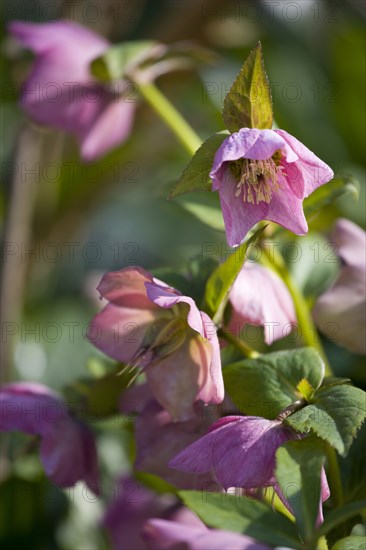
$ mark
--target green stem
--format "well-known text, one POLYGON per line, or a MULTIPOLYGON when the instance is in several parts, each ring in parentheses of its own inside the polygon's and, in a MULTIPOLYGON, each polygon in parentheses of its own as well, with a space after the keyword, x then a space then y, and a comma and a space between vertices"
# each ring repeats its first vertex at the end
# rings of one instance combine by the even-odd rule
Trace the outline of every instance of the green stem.
POLYGON ((182 116, 170 102, 153 83, 139 83, 139 91, 144 98, 173 132, 183 145, 189 154, 193 155, 203 142, 182 116))
POLYGON ((344 498, 341 478, 339 465, 337 456, 336 452, 333 447, 328 444, 326 445, 327 463, 328 461, 327 478, 334 506, 336 508, 340 506, 344 503, 344 498))
POLYGON ((256 351, 242 341, 241 341, 232 334, 222 329, 219 330, 219 335, 227 341, 232 344, 247 357, 250 358, 256 358, 260 356, 260 353, 256 351))
POLYGON ((282 279, 286 285, 292 297, 296 313, 298 324, 305 344, 315 348, 323 358, 325 366, 325 374, 328 376, 334 375, 329 364, 323 347, 319 339, 317 331, 315 327, 305 298, 291 276, 281 254, 272 246, 271 255, 266 246, 262 246, 262 251, 261 262, 268 267, 276 272, 282 279))

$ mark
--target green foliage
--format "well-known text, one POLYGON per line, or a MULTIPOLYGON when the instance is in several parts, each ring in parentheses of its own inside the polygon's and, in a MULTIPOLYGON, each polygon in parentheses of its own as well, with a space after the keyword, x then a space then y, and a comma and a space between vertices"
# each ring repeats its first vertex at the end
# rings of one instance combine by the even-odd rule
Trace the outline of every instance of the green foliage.
POLYGON ((226 261, 218 266, 212 273, 207 282, 204 299, 205 307, 215 323, 220 324, 222 320, 225 308, 228 301, 230 290, 246 259, 249 246, 255 243, 256 241, 266 228, 262 227, 255 232, 252 236, 239 247, 235 251, 226 261))
POLYGON ((332 550, 365 550, 366 546, 366 536, 349 536, 338 541, 332 548, 332 550))
POLYGON ((91 64, 91 71, 94 76, 100 80, 105 81, 109 81, 124 78, 128 75, 130 70, 138 65, 138 63, 144 60, 153 46, 157 44, 155 41, 148 40, 140 41, 126 42, 112 46, 102 55, 93 60, 91 64))
POLYGON ((366 500, 361 500, 350 503, 348 503, 331 511, 327 514, 323 523, 318 530, 318 537, 326 535, 330 532, 336 527, 340 525, 350 519, 356 516, 365 515, 366 513, 366 500))
POLYGON ((239 409, 246 414, 265 417, 273 420, 287 406, 302 397, 299 389, 304 380, 315 390, 319 387, 323 379, 324 369, 322 358, 312 347, 271 353, 253 359, 247 359, 227 366, 223 371, 226 389, 231 398, 239 409))
POLYGON ((65 387, 64 391, 68 406, 75 410, 78 416, 95 419, 101 419, 119 413, 119 399, 123 391, 127 388, 133 373, 129 375, 125 373, 121 373, 121 366, 113 372, 98 378, 91 379, 85 378, 79 379, 65 387))
POLYGON ((213 164, 215 155, 222 142, 227 138, 228 134, 225 130, 214 134, 207 139, 196 152, 169 194, 170 199, 185 193, 199 191, 211 191, 212 183, 209 174, 213 164))
POLYGON ((290 520, 281 514, 274 512, 271 507, 261 502, 247 498, 223 493, 216 493, 192 491, 180 491, 179 494, 185 505, 198 515, 209 527, 233 531, 247 535, 271 545, 286 546, 297 549, 302 547, 294 525, 290 520))
POLYGON ((366 416, 365 392, 360 389, 346 385, 337 385, 335 386, 327 387, 316 392, 311 403, 306 407, 288 417, 285 422, 299 432, 306 433, 310 430, 321 438, 328 442, 333 447, 343 456, 346 456, 349 450, 355 436, 366 416))
POLYGON ((301 535, 304 541, 310 542, 313 537, 316 521, 319 509, 321 486, 320 480, 321 470, 325 460, 324 451, 322 443, 314 438, 308 438, 308 439, 296 441, 289 441, 279 448, 276 453, 276 478, 286 499, 289 503, 293 511, 301 535))
POLYGON ((248 57, 224 100, 223 117, 226 126, 232 132, 236 132, 244 127, 263 129, 271 128, 273 123, 273 118, 271 94, 267 75, 265 70, 261 44, 259 43, 248 57))
POLYGON ((339 198, 347 195, 355 201, 358 200, 359 194, 359 182, 353 175, 345 175, 343 176, 339 176, 333 179, 325 185, 319 187, 308 197, 304 201, 304 208, 305 216, 308 217, 318 212, 325 207, 330 205, 339 198))

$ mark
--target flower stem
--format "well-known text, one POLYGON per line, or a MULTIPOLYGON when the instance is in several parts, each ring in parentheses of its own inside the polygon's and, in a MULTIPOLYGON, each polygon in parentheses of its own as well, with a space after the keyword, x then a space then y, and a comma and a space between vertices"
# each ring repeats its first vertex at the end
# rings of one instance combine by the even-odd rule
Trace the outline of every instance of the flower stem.
POLYGON ((333 374, 322 345, 319 339, 317 331, 315 327, 305 298, 291 276, 281 254, 276 250, 275 246, 271 247, 270 251, 266 246, 262 245, 262 251, 261 262, 268 267, 276 272, 282 278, 288 289, 293 300, 298 324, 304 343, 309 346, 314 347, 322 357, 325 365, 325 375, 330 376, 333 374))
POLYGON ((339 465, 336 452, 333 447, 331 447, 327 442, 326 446, 327 462, 328 462, 327 477, 332 498, 335 508, 341 506, 344 502, 344 498, 341 478, 339 465))
POLYGON ((258 358, 261 354, 242 341, 241 341, 232 334, 222 329, 219 330, 219 335, 223 338, 228 342, 232 344, 248 358, 258 358))
POLYGON ((201 145, 202 141, 196 133, 177 110, 153 83, 139 83, 139 91, 144 98, 162 119, 165 123, 173 132, 183 145, 189 154, 192 156, 201 145))

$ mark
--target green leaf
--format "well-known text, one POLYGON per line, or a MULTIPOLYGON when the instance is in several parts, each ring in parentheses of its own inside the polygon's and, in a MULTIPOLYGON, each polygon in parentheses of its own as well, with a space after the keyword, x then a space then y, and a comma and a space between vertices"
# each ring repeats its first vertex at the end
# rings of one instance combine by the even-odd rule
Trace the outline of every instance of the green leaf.
POLYGON ((247 253, 249 246, 255 242, 263 232, 265 228, 264 226, 256 231, 253 235, 232 253, 226 261, 218 266, 213 272, 207 282, 204 298, 204 304, 209 314, 217 325, 221 323, 225 308, 228 301, 229 293, 246 259, 247 253))
POLYGON ((322 381, 324 370, 324 366, 321 356, 312 348, 302 348, 293 350, 281 351, 267 354, 254 359, 246 359, 228 366, 223 371, 226 390, 240 411, 248 415, 261 416, 274 420, 281 411, 295 401, 302 397, 297 388, 301 381, 306 380, 315 390, 319 387, 322 381))
POLYGON ((366 536, 348 536, 350 537, 343 538, 336 543, 332 548, 332 550, 365 550, 366 546, 366 536))
POLYGON ((320 479, 322 467, 325 461, 324 449, 322 443, 314 438, 308 438, 304 440, 294 441, 289 441, 279 448, 276 453, 276 478, 280 485, 283 494, 290 505, 294 514, 302 538, 307 542, 313 538, 314 531, 319 508, 321 485, 320 479))
POLYGON ((223 493, 216 493, 192 491, 180 491, 179 495, 187 506, 201 518, 210 527, 242 533, 269 544, 274 545, 289 546, 297 549, 302 547, 294 525, 290 520, 281 514, 274 512, 267 504, 247 498, 223 493))
POLYGON ((340 385, 327 387, 316 392, 311 404, 289 416, 284 422, 292 427, 297 431, 305 433, 311 430, 321 438, 328 442, 333 447, 343 456, 346 456, 357 432, 366 416, 366 404, 365 400, 366 394, 361 389, 350 386, 340 385))
POLYGON ((119 374, 122 368, 120 365, 118 369, 114 372, 96 379, 91 379, 85 378, 77 380, 64 388, 64 392, 69 408, 74 409, 77 416, 96 419, 104 418, 119 413, 119 399, 122 393, 128 386, 131 376, 126 374, 119 374))
POLYGON ((126 76, 126 73, 145 59, 153 46, 157 44, 155 41, 147 40, 142 41, 133 41, 115 45, 106 50, 103 55, 98 57, 91 62, 91 71, 94 76, 100 80, 105 81, 117 80, 126 76))
POLYGON ((333 179, 326 184, 319 187, 308 197, 303 201, 305 216, 309 217, 323 208, 329 205, 342 196, 349 195, 354 201, 358 200, 359 194, 359 183, 357 179, 351 175, 344 175, 333 179))
POLYGON ((255 49, 251 52, 225 98, 223 110, 223 118, 226 125, 230 132, 236 132, 241 128, 245 127, 262 129, 271 128, 273 123, 273 118, 271 94, 267 75, 265 70, 261 45, 259 42, 255 49))
POLYGON ((348 503, 331 511, 327 514, 323 523, 318 530, 317 535, 319 538, 324 535, 326 535, 336 527, 341 524, 354 517, 360 515, 366 515, 366 500, 360 500, 350 503, 348 503))
POLYGON ((215 154, 222 143, 228 136, 228 131, 222 131, 214 134, 207 139, 196 152, 169 194, 168 198, 172 199, 177 196, 185 193, 197 191, 211 191, 212 183, 209 176, 214 160, 215 154))

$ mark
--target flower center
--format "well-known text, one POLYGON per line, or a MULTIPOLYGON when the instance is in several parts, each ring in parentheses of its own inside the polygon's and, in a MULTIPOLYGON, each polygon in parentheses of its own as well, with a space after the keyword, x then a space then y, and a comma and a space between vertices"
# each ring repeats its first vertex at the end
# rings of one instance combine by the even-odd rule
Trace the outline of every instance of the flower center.
POLYGON ((230 162, 230 169, 237 182, 235 194, 236 198, 242 195, 242 201, 254 204, 262 202, 270 203, 273 192, 278 191, 279 185, 279 175, 283 175, 283 168, 280 164, 281 156, 281 151, 276 151, 273 156, 265 160, 254 160, 245 158, 230 162))

